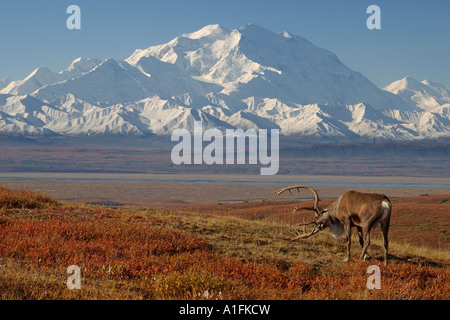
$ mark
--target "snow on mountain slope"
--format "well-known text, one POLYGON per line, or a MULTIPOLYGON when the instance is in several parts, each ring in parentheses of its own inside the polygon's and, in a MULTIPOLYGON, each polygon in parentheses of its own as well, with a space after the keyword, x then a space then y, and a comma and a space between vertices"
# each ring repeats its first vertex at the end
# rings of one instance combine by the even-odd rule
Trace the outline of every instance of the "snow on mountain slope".
POLYGON ((37 127, 33 125, 28 123, 26 120, 22 119, 16 117, 0 111, 0 135, 14 136, 17 135, 34 136, 53 135, 54 133, 48 130, 41 127, 37 127))
POLYGON ((147 98, 130 105, 128 107, 139 112, 140 117, 155 134, 168 135, 175 129, 186 129, 192 132, 194 121, 202 121, 204 129, 215 128, 222 130, 236 128, 217 114, 211 114, 207 109, 209 108, 198 109, 192 108, 177 104, 174 100, 163 100, 157 97, 153 97, 151 98, 147 98))
POLYGON ((359 73, 351 70, 341 63, 335 55, 328 51, 317 47, 301 37, 269 31, 253 24, 231 31, 216 25, 210 25, 196 32, 182 35, 165 44, 135 51, 126 61, 136 66, 142 58, 152 56, 163 61, 174 64, 185 70, 195 79, 216 84, 222 87, 221 94, 234 95, 241 99, 260 96, 304 104, 331 102, 349 104, 364 102, 369 103, 379 108, 395 107, 408 108, 408 103, 394 95, 381 90, 359 73))
POLYGON ((82 117, 73 117, 68 113, 50 122, 45 126, 46 128, 59 133, 67 135, 84 135, 107 134, 120 134, 125 135, 130 134, 134 135, 139 134, 149 134, 150 130, 141 124, 140 121, 135 121, 138 116, 134 111, 118 106, 104 108, 93 107, 82 114, 82 117))
POLYGON ((22 80, 9 82, 9 84, 1 88, 0 93, 22 95, 30 94, 42 87, 50 85, 67 80, 78 77, 96 67, 101 62, 97 59, 79 58, 74 60, 68 68, 58 73, 52 72, 49 68, 45 67, 36 69, 28 76, 22 80))
POLYGON ((0 90, 9 85, 11 81, 12 80, 6 79, 0 79, 0 90))
POLYGON ((207 101, 206 95, 210 92, 218 90, 218 87, 215 85, 195 80, 184 70, 170 63, 158 60, 152 56, 142 57, 134 66, 150 78, 152 82, 151 87, 157 92, 159 96, 167 99, 172 97, 185 105, 189 105, 195 107, 202 107, 207 101))
POLYGON ((59 71, 60 76, 61 74, 65 80, 72 79, 81 76, 81 75, 90 71, 100 64, 101 64, 102 61, 98 59, 90 58, 85 58, 79 57, 73 61, 67 69, 60 72, 59 71))
POLYGON ((236 84, 240 82, 247 82, 254 78, 256 73, 260 73, 271 68, 264 67, 250 60, 240 51, 238 46, 241 35, 237 30, 229 31, 217 25, 209 25, 196 32, 180 36, 165 44, 157 46, 153 46, 143 50, 136 50, 126 61, 133 65, 139 65, 143 59, 150 57, 154 57, 159 60, 176 66, 187 73, 190 78, 218 85, 216 92, 228 93, 235 90, 236 84))
POLYGON ((391 92, 407 100, 411 100, 418 108, 428 110, 444 104, 450 103, 450 89, 440 84, 424 80, 420 82, 408 76, 400 80, 394 82, 384 88, 384 90, 391 92))
POLYGON ((177 128, 192 130, 194 121, 202 120, 204 128, 280 129, 281 134, 332 141, 351 140, 404 140, 450 138, 450 89, 428 80, 420 82, 407 78, 395 82, 381 90, 361 74, 348 68, 332 53, 316 46, 305 39, 285 31, 276 33, 251 24, 231 31, 218 25, 209 25, 195 32, 183 34, 167 43, 137 50, 125 61, 76 58, 67 69, 55 73, 47 68, 37 68, 24 80, 0 82, 0 134, 43 135, 51 134, 72 135, 116 134, 127 135, 169 135, 177 128))
POLYGON ((99 65, 89 72, 80 77, 68 80, 44 87, 36 91, 33 95, 39 99, 44 100, 52 100, 68 93, 72 94, 78 98, 93 104, 98 104, 104 106, 118 103, 134 101, 140 99, 157 94, 154 90, 151 90, 151 83, 150 78, 135 68, 124 62, 116 61, 112 59, 107 59, 99 65))
POLYGON ((141 59, 135 67, 124 61, 117 61, 113 59, 107 59, 90 71, 75 78, 43 87, 32 94, 36 97, 46 101, 55 99, 69 93, 80 99, 95 105, 105 106, 121 103, 130 103, 147 97, 158 96, 166 99, 171 98, 176 99, 183 104, 190 105, 194 103, 198 106, 208 100, 204 97, 208 91, 212 89, 211 85, 204 84, 192 79, 181 70, 168 63, 162 62, 152 57, 146 57, 141 59))
POLYGON ((433 138, 433 139, 450 136, 450 104, 436 107, 429 111, 424 110, 418 111, 385 110, 384 114, 403 123, 405 127, 409 128, 411 131, 416 133, 417 137, 422 137, 433 138))
POLYGON ((54 132, 45 128, 45 124, 64 115, 65 113, 55 106, 49 105, 28 95, 23 96, 5 95, 0 93, 0 134, 43 135, 41 134, 49 135, 47 134, 54 135, 54 132))
POLYGON ((60 81, 61 77, 57 74, 53 73, 49 68, 45 67, 35 69, 32 73, 23 80, 15 81, 10 82, 6 87, 1 90, 0 89, 0 93, 7 94, 12 94, 19 95, 30 94, 34 91, 48 84, 54 83, 60 81))

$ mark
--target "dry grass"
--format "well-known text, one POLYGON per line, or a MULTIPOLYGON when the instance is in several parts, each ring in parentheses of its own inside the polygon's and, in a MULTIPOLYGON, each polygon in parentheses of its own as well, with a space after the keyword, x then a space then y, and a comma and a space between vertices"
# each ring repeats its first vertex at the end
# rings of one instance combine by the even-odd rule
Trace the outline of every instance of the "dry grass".
POLYGON ((27 209, 42 208, 53 205, 57 205, 57 201, 50 197, 46 195, 26 190, 18 190, 8 189, 4 187, 0 186, 0 209, 7 209, 16 208, 27 209))
POLYGON ((343 263, 344 243, 333 239, 325 231, 306 241, 291 243, 285 240, 288 227, 300 217, 288 217, 289 203, 262 202, 256 207, 249 204, 165 209, 116 208, 82 205, 57 204, 50 207, 31 209, 3 209, 0 213, 0 299, 313 299, 449 299, 450 285, 449 253, 447 247, 428 249, 410 244, 406 246, 391 239, 391 258, 389 267, 382 266, 382 250, 376 236, 370 248, 373 260, 365 262, 357 260, 361 249, 355 238, 352 252, 353 262, 343 263), (66 286, 67 266, 77 264, 82 271, 82 290, 69 290, 66 286), (373 263, 381 267, 382 290, 367 290, 367 267, 373 263))

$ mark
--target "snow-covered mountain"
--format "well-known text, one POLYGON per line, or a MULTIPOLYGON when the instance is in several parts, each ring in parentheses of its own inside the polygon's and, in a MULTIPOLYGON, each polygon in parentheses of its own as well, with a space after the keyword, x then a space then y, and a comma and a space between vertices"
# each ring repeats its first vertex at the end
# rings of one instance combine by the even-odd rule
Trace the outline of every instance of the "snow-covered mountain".
POLYGON ((418 81, 409 76, 394 82, 383 89, 391 92, 413 103, 418 110, 401 111, 397 110, 386 110, 385 114, 393 118, 406 123, 410 129, 418 133, 420 137, 424 137, 445 138, 449 136, 450 130, 450 88, 446 87, 442 85, 428 80, 418 81))
POLYGON ((209 25, 195 32, 184 34, 165 44, 135 50, 131 56, 123 61, 80 58, 73 61, 67 69, 56 74, 46 67, 38 68, 23 80, 0 82, 0 133, 16 135, 55 135, 124 134, 128 135, 169 134, 176 128, 192 129, 194 120, 202 120, 205 128, 255 128, 280 129, 281 134, 310 138, 332 140, 402 140, 450 138, 450 88, 428 81, 419 82, 409 77, 392 83, 382 91, 361 74, 348 68, 332 53, 288 32, 272 32, 251 24, 236 30, 228 30, 218 25, 209 25))
POLYGON ((57 73, 52 72, 48 67, 43 67, 35 69, 29 76, 22 80, 15 81, 11 81, 0 90, 0 93, 20 95, 33 93, 36 90, 43 87, 67 80, 78 77, 89 71, 102 62, 98 59, 78 58, 72 62, 70 66, 67 69, 57 73))
POLYGON ((396 81, 384 88, 384 90, 391 92, 407 100, 412 101, 418 109, 431 110, 436 107, 447 104, 450 104, 450 89, 440 84, 426 80, 420 82, 408 76, 400 80, 396 81))
POLYGON ((126 61, 132 65, 139 65, 143 58, 152 57, 175 65, 184 70, 193 78, 201 81, 218 85, 221 89, 218 93, 241 100, 252 96, 257 97, 274 98, 296 104, 327 103, 333 102, 347 104, 366 102, 380 108, 396 106, 403 107, 408 106, 397 97, 379 89, 361 74, 351 70, 341 63, 333 53, 315 46, 303 38, 286 33, 277 33, 266 30, 258 26, 250 24, 237 30, 229 31, 218 25, 210 25, 193 33, 182 35, 165 44, 135 51, 126 61))
POLYGON ((11 81, 12 80, 6 79, 0 79, 0 90, 7 86, 11 81))

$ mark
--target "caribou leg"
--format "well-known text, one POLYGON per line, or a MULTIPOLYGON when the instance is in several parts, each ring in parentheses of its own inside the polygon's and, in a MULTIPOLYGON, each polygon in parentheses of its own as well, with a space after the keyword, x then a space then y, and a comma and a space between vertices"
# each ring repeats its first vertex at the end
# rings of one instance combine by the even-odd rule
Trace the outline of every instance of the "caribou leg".
POLYGON ((360 259, 364 259, 365 260, 366 253, 368 246, 369 248, 370 242, 370 228, 363 226, 362 230, 364 243, 363 249, 361 254, 360 259))
POLYGON ((388 263, 388 236, 389 224, 389 220, 388 222, 381 225, 382 232, 384 241, 384 263, 386 267, 388 263))
POLYGON ((344 229, 346 237, 347 243, 347 257, 343 260, 346 262, 351 261, 351 257, 350 253, 351 249, 351 226, 349 223, 345 223, 344 225, 344 229))
MULTIPOLYGON (((361 227, 359 226, 357 226, 359 241, 362 249, 363 248, 364 248, 363 232, 361 227)), ((364 258, 364 260, 368 260, 372 258, 371 257, 370 254, 366 251, 364 258)))

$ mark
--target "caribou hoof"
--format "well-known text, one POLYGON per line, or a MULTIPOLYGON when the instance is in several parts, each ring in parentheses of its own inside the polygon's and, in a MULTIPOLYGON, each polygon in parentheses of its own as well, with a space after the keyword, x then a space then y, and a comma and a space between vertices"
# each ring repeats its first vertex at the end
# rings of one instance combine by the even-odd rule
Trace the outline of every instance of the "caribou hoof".
POLYGON ((349 257, 346 258, 342 261, 346 262, 350 262, 351 260, 351 258, 349 257))

